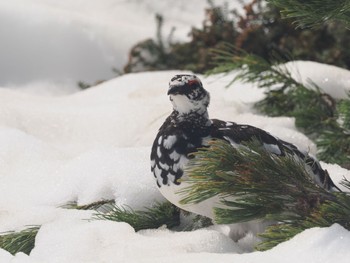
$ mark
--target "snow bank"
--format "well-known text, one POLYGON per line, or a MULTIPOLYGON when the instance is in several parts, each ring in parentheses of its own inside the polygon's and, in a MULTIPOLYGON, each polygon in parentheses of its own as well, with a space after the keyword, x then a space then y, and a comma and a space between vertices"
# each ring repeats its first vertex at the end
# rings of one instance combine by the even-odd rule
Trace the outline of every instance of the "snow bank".
MULTIPOLYGON (((5 89, 0 90, 0 193, 0 231, 18 230, 30 225, 43 225, 38 235, 35 248, 29 257, 21 253, 13 257, 0 249, 0 262, 55 262, 95 262, 100 260, 123 262, 169 262, 181 260, 187 262, 235 261, 240 262, 279 262, 283 260, 296 261, 295 253, 285 251, 306 248, 312 252, 302 251, 299 262, 308 262, 314 251, 322 250, 316 262, 328 259, 338 246, 340 235, 348 244, 349 232, 335 225, 331 228, 311 230, 280 246, 268 252, 239 255, 248 244, 234 244, 220 227, 185 233, 177 233, 162 229, 135 233, 131 227, 123 223, 82 220, 91 217, 91 211, 77 211, 58 208, 67 202, 76 201, 80 204, 85 204, 103 199, 115 199, 117 204, 130 206, 136 210, 165 199, 159 194, 149 167, 149 149, 157 130, 171 110, 171 105, 166 95, 167 85, 170 78, 179 71, 129 74, 103 83, 95 87, 68 96, 54 97, 40 97, 5 89), (326 237, 332 240, 331 247, 324 250, 326 237)), ((223 77, 214 76, 207 78, 201 77, 204 85, 211 93, 212 100, 209 110, 211 117, 251 124, 266 129, 284 139, 296 144, 301 148, 315 150, 314 144, 295 129, 293 118, 272 118, 254 114, 251 105, 263 96, 263 92, 252 85, 238 83, 227 89, 226 85, 233 78, 233 74, 223 77)), ((323 164, 337 182, 344 176, 350 178, 349 171, 332 164, 323 164)), ((345 249, 340 252, 344 258, 348 253, 345 249)), ((324 67, 315 63, 314 67, 324 67)), ((337 89, 345 88, 338 84, 337 89)), ((253 239, 245 241, 251 243, 253 239)))
POLYGON ((111 258, 115 262, 141 262, 145 259, 166 258, 172 257, 175 254, 198 253, 204 252, 215 253, 220 253, 237 252, 234 242, 227 237, 215 231, 205 230, 199 230, 191 232, 172 232, 168 230, 157 230, 135 233, 134 229, 125 223, 118 223, 106 221, 93 221, 91 222, 71 219, 70 222, 64 221, 45 225, 39 232, 36 240, 37 245, 31 254, 31 258, 47 262, 111 262, 111 258))
POLYGON ((292 77, 299 82, 307 86, 312 87, 313 83, 318 85, 322 90, 324 92, 331 95, 334 99, 342 99, 347 98, 350 90, 350 80, 349 71, 332 65, 323 64, 315 62, 307 61, 293 61, 285 64, 286 69, 290 72, 292 77))
POLYGON ((216 231, 204 229, 190 232, 174 232, 162 229, 156 230, 135 232, 128 224, 105 221, 82 221, 78 217, 67 219, 57 220, 53 223, 46 224, 40 230, 36 239, 36 246, 29 257, 20 252, 13 258, 6 253, 0 253, 0 260, 8 260, 12 258, 12 262, 44 262, 48 263, 61 262, 160 262, 241 262, 266 262, 273 263, 284 262, 288 263, 301 262, 311 262, 315 263, 332 262, 342 263, 348 262, 350 237, 350 232, 336 224, 328 228, 315 228, 307 230, 287 242, 281 244, 269 251, 244 254, 239 254, 240 250, 232 240, 216 231))
POLYGON ((315 228, 306 230, 289 241, 279 245, 267 253, 271 255, 278 254, 280 259, 284 262, 311 262, 315 263, 320 262, 348 262, 350 253, 347 246, 350 244, 350 232, 335 223, 334 225, 328 228, 315 228), (284 254, 287 257, 283 257, 284 254))
MULTIPOLYGON (((104 221, 89 221, 94 212, 64 209, 59 207, 73 201, 84 204, 104 199, 115 199, 117 204, 139 209, 165 199, 158 192, 149 168, 149 149, 157 130, 171 110, 171 105, 166 95, 168 81, 177 71, 130 74, 110 80, 87 90, 78 92, 77 81, 94 82, 101 79, 111 79, 114 75, 112 68, 120 68, 125 64, 130 47, 139 41, 155 35, 155 13, 164 14, 164 36, 176 25, 175 39, 186 39, 191 26, 201 26, 207 1, 139 0, 122 1, 114 0, 63 0, 0 1, 0 31, 2 35, 0 46, 0 183, 0 231, 19 230, 31 225, 42 225, 36 239, 35 248, 29 256, 19 252, 15 257, 0 248, 0 263, 79 262, 206 262, 347 262, 350 255, 348 249, 350 242, 349 232, 337 225, 322 229, 310 229, 269 251, 242 254, 256 239, 251 236, 237 245, 228 236, 230 227, 224 226, 178 233, 163 229, 136 232, 128 224, 104 221)), ((252 104, 263 97, 263 92, 252 85, 237 83, 228 89, 224 88, 233 77, 233 73, 226 76, 201 77, 212 98, 209 110, 212 117, 258 126, 314 154, 317 148, 308 138, 296 131, 293 118, 273 118, 257 115, 252 109, 252 104)), ((349 72, 338 68, 316 63, 299 61, 287 64, 296 79, 306 81, 309 77, 335 98, 343 97, 349 89, 349 72)), ((344 177, 350 178, 350 171, 335 165, 322 163, 337 183, 344 177)), ((227 1, 216 0, 215 4, 227 1)))

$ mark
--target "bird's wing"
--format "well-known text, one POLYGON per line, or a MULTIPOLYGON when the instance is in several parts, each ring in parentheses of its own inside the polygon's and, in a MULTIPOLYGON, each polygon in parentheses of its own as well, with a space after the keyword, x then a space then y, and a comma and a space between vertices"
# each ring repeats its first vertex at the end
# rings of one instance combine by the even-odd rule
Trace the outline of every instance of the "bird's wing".
POLYGON ((263 130, 249 125, 240 125, 233 122, 227 122, 219 120, 214 119, 212 120, 213 128, 210 135, 214 138, 222 139, 228 141, 233 147, 238 146, 242 144, 242 142, 246 142, 250 141, 254 138, 261 142, 266 150, 277 155, 285 155, 289 149, 292 151, 293 148, 297 149, 294 145, 290 144, 287 148, 283 145, 283 141, 263 130))
POLYGON ((187 154, 191 152, 195 151, 194 146, 190 147, 185 138, 180 134, 180 129, 173 125, 170 117, 168 117, 164 123, 160 128, 158 133, 154 141, 151 152, 151 170, 157 179, 158 186, 165 185, 169 184, 169 180, 175 184, 180 184, 178 180, 180 179, 183 174, 183 170, 182 169, 183 163, 187 161, 187 154))
POLYGON ((213 126, 211 133, 211 137, 214 138, 222 139, 230 143, 233 147, 237 147, 243 143, 241 142, 247 142, 256 139, 261 142, 262 146, 269 152, 279 156, 291 155, 305 163, 311 175, 318 184, 328 190, 333 188, 337 189, 333 182, 326 171, 322 169, 318 161, 307 153, 300 150, 294 145, 278 138, 259 128, 248 125, 240 125, 233 122, 227 122, 214 119, 212 120, 213 126))

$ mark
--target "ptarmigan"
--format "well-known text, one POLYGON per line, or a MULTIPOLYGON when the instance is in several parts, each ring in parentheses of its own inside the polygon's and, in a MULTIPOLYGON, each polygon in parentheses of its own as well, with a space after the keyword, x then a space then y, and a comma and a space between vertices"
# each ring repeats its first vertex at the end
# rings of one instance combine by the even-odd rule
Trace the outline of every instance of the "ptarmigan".
POLYGON ((263 130, 249 125, 240 125, 233 122, 209 119, 207 108, 209 104, 210 98, 209 93, 203 87, 199 78, 194 75, 176 75, 171 80, 169 84, 168 94, 173 105, 173 110, 171 114, 160 128, 152 147, 151 156, 151 168, 159 188, 164 197, 177 206, 185 210, 213 218, 213 207, 220 205, 218 198, 213 198, 197 204, 184 205, 179 203, 183 196, 179 194, 180 190, 189 185, 183 180, 178 180, 186 178, 184 171, 184 166, 188 163, 189 153, 195 152, 199 148, 207 145, 208 140, 216 138, 225 140, 235 148, 242 142, 257 138, 265 149, 273 154, 283 156, 288 153, 305 162, 310 171, 310 175, 314 180, 318 184, 329 190, 336 187, 317 161, 305 152, 300 151, 297 147, 292 144, 279 139, 275 137, 263 130))

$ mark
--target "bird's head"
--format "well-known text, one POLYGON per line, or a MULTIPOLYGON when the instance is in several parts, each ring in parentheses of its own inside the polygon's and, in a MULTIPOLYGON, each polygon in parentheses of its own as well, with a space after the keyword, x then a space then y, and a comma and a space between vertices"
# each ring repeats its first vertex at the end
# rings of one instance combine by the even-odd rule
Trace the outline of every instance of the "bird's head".
POLYGON ((206 113, 210 101, 210 97, 209 92, 204 89, 202 84, 199 78, 194 75, 176 75, 170 80, 169 85, 168 94, 173 105, 174 110, 182 114, 188 114, 192 112, 196 112, 200 114, 206 113))

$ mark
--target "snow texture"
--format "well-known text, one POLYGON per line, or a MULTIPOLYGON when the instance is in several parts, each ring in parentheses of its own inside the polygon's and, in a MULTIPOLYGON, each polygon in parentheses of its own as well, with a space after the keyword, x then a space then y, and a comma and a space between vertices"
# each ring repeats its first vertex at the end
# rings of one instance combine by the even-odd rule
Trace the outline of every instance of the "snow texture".
MULTIPOLYGON (((307 230, 288 241, 267 252, 242 253, 247 251, 256 238, 249 235, 237 244, 229 238, 231 227, 223 225, 195 231, 177 233, 163 228, 136 232, 126 223, 90 220, 93 212, 65 209, 60 206, 76 200, 80 205, 104 199, 115 199, 117 204, 141 209, 164 199, 158 190, 153 176, 150 171, 150 147, 159 127, 171 110, 171 104, 166 94, 169 80, 176 74, 190 73, 178 70, 148 73, 128 74, 108 81, 84 91, 79 91, 74 85, 78 80, 91 81, 111 78, 110 67, 125 64, 127 50, 138 40, 153 36, 155 28, 154 13, 161 12, 169 18, 165 32, 174 24, 182 28, 177 32, 179 39, 184 38, 191 25, 200 25, 206 0, 172 1, 169 9, 169 1, 117 1, 113 0, 93 1, 84 0, 68 1, 38 0, 13 0, 0 2, 0 30, 2 37, 0 44, 0 114, 0 231, 19 230, 31 225, 42 225, 36 239, 35 247, 29 256, 19 253, 13 256, 0 248, 0 263, 65 262, 258 262, 349 262, 350 232, 337 225, 326 228, 316 228, 307 230)), ((293 119, 285 117, 272 118, 255 114, 251 105, 263 97, 263 91, 250 84, 238 83, 228 89, 224 87, 235 77, 233 73, 226 76, 199 77, 211 94, 210 117, 253 125, 263 129, 311 153, 316 154, 316 147, 308 138, 296 130, 293 119)), ((349 88, 350 72, 338 68, 316 63, 298 61, 290 64, 304 81, 310 78, 333 96, 342 97, 349 88)), ((344 177, 350 178, 350 171, 333 164, 322 163, 336 183, 344 177)))
MULTIPOLYGON (((59 207, 70 201, 86 204, 103 199, 115 199, 117 204, 130 206, 135 209, 141 209, 163 199, 158 190, 150 170, 149 156, 151 144, 158 129, 171 109, 171 104, 166 95, 168 81, 177 71, 130 74, 116 78, 84 91, 67 96, 53 97, 40 97, 6 89, 0 90, 0 174, 0 231, 19 230, 28 225, 42 224, 36 242, 35 248, 29 257, 20 253, 13 258, 18 262, 90 262, 114 260, 121 262, 171 262, 175 256, 189 262, 216 260, 222 262, 234 260, 238 262, 263 260, 277 262, 290 250, 300 249, 302 255, 297 262, 306 262, 315 256, 312 251, 323 250, 317 256, 319 262, 329 259, 332 251, 344 248, 342 261, 348 253, 342 242, 349 242, 349 232, 336 225, 327 229, 314 229, 301 234, 294 239, 268 252, 237 255, 245 250, 244 245, 235 243, 229 239, 228 234, 217 229, 207 229, 186 233, 177 233, 162 229, 135 233, 131 227, 123 223, 87 221, 82 219, 91 217, 91 212, 67 210, 59 207), (326 243, 325 235, 335 249, 322 250, 326 243)), ((308 151, 315 150, 313 143, 295 129, 292 118, 272 118, 252 114, 251 103, 245 99, 248 95, 262 92, 252 86, 238 84, 226 90, 225 86, 233 76, 218 79, 217 77, 203 78, 203 85, 211 92, 212 102, 210 109, 211 116, 253 125, 267 130, 283 139, 291 142, 308 151)), ((350 179, 350 171, 331 164, 323 164, 337 183, 344 176, 350 179)), ((2 250, 0 257, 4 261, 13 257, 2 250)), ((321 69, 324 65, 314 64, 321 69)))
MULTIPOLYGON (((165 38, 170 34, 172 27, 176 27, 173 41, 187 39, 191 26, 201 27, 204 15, 204 8, 208 6, 207 1, 199 0, 184 1, 162 0, 130 0, 126 1, 120 0, 64 0, 60 1, 48 0, 13 0, 9 1, 3 0, 0 4, 0 30, 1 34, 0 49, 0 87, 14 86, 26 88, 29 82, 35 84, 39 81, 51 85, 53 81, 73 88, 78 81, 84 81, 89 83, 114 77, 113 68, 120 70, 127 63, 129 49, 138 42, 156 36, 156 24, 155 15, 160 12, 164 17, 163 34, 165 38)), ((217 4, 227 2, 224 0, 215 0, 217 4)), ((57 93, 64 94, 63 90, 55 89, 57 93)), ((39 88, 35 90, 25 89, 29 92, 37 92, 39 88)), ((238 2, 229 5, 239 7, 238 2)))

